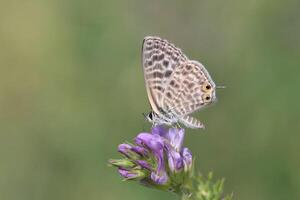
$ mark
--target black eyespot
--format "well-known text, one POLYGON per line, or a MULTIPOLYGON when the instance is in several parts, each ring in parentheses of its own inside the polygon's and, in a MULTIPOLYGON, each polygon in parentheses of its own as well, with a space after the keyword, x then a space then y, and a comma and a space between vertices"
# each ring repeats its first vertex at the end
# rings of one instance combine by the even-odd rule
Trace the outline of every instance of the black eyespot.
POLYGON ((206 96, 205 98, 206 100, 210 100, 210 96, 206 96))
POLYGON ((208 90, 212 88, 211 87, 210 85, 206 85, 206 89, 208 90))

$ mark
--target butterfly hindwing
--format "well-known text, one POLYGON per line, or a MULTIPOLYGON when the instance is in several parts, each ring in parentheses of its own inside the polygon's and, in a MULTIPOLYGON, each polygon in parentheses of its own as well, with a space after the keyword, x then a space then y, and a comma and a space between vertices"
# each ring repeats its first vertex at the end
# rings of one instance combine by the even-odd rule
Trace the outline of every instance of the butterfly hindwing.
POLYGON ((196 61, 188 61, 176 68, 173 73, 164 92, 163 99, 163 107, 167 108, 168 112, 172 113, 178 117, 185 116, 198 110, 215 101, 215 84, 211 79, 207 71, 202 64, 196 61))

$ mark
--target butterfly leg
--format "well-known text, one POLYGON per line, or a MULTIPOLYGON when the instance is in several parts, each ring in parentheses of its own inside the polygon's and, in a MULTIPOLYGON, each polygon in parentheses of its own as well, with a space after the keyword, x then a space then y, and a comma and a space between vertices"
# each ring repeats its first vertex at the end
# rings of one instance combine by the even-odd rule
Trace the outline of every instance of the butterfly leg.
POLYGON ((176 128, 180 128, 181 129, 182 128, 179 122, 176 122, 176 126, 175 124, 176 128))
POLYGON ((156 125, 156 123, 152 123, 152 127, 153 129, 156 125))

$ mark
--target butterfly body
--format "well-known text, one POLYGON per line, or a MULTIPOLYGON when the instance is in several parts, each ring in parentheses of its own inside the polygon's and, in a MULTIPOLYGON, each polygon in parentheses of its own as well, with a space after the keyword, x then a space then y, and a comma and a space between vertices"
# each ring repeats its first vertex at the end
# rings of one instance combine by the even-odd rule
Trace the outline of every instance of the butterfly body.
POLYGON ((204 125, 200 121, 188 115, 210 104, 216 100, 215 85, 209 74, 203 65, 197 61, 190 60, 183 54, 181 50, 169 42, 158 37, 146 37, 143 42, 142 55, 144 75, 148 97, 152 110, 146 117, 148 120, 154 124, 161 124, 172 125, 176 123, 181 123, 190 128, 204 128, 204 125))
POLYGON ((176 123, 178 123, 178 119, 174 116, 170 115, 172 114, 167 114, 165 113, 161 115, 157 113, 156 113, 153 111, 149 112, 146 116, 146 118, 147 120, 155 125, 165 124, 166 125, 170 125, 170 126, 176 123))

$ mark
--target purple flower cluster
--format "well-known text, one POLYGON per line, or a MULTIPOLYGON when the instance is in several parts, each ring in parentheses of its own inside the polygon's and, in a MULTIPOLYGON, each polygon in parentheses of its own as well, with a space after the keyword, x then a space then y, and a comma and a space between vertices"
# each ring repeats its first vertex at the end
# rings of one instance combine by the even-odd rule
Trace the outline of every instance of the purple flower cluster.
POLYGON ((140 133, 134 140, 134 144, 123 143, 125 144, 119 144, 118 151, 126 157, 118 160, 110 160, 111 164, 118 167, 119 174, 126 179, 130 179, 139 180, 144 183, 155 185, 174 185, 174 180, 178 186, 184 178, 192 169, 192 164, 193 162, 192 155, 188 148, 182 147, 184 136, 184 129, 171 128, 167 129, 161 126, 157 126, 152 129, 151 133, 140 133))

